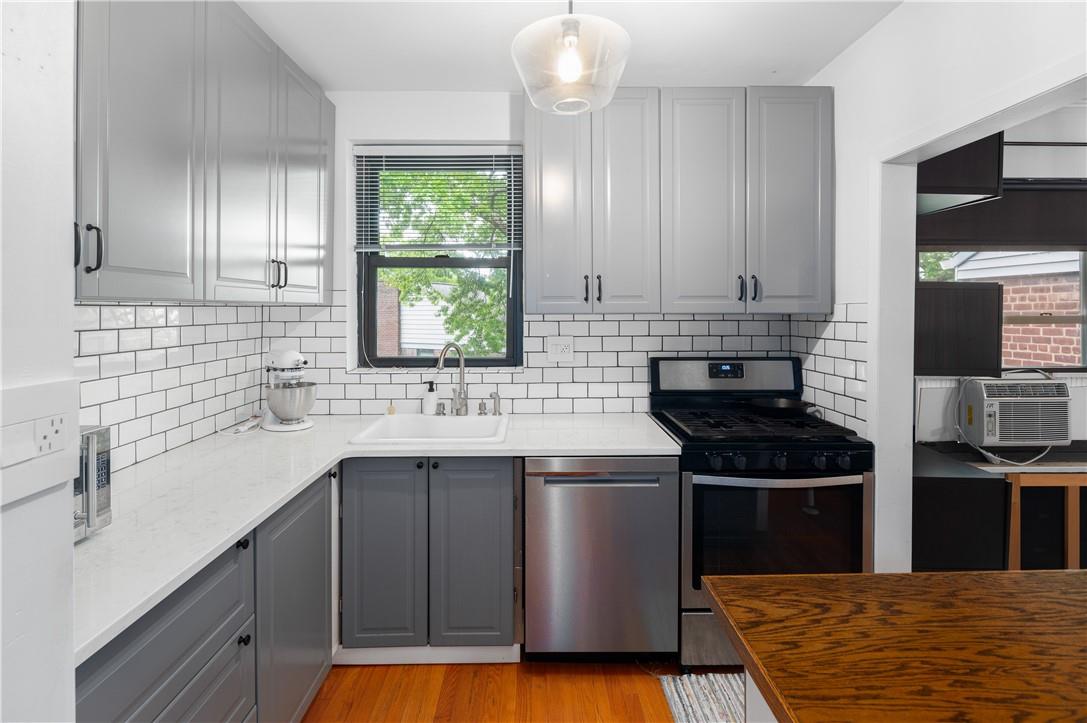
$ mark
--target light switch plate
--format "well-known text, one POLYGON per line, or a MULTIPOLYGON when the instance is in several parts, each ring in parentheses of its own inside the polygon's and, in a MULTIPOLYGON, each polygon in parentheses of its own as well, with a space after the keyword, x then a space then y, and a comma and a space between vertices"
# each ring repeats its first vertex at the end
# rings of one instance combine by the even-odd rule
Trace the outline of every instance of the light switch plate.
POLYGON ((557 363, 570 362, 574 361, 573 338, 568 336, 549 336, 547 339, 547 361, 557 363))

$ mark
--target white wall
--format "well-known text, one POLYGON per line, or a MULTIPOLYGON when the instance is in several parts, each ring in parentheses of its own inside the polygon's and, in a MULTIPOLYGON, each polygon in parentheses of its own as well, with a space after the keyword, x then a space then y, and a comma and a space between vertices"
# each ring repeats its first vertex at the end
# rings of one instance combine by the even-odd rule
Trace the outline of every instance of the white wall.
MULTIPOLYGON (((836 303, 868 301, 872 340, 868 412, 870 433, 877 444, 876 563, 878 570, 908 570, 910 565, 910 435, 912 372, 912 336, 913 230, 910 216, 902 208, 909 202, 910 171, 904 174, 880 165, 908 153, 924 146, 924 158, 952 147, 939 148, 939 142, 963 128, 1072 81, 1087 71, 1087 3, 911 3, 900 6, 818 73, 810 83, 835 87, 836 165, 836 303), (898 202, 884 211, 883 189, 893 189, 898 202)), ((974 138, 994 131, 977 126, 974 138)), ((955 146, 971 139, 955 137, 955 146)))
POLYGON ((2 654, 0 658, 0 720, 72 720, 74 716, 74 658, 73 649, 71 483, 77 468, 74 434, 78 400, 72 365, 73 230, 74 210, 74 91, 75 3, 70 0, 46 2, 4 2, 0 7, 0 26, 3 30, 2 162, 0 216, 0 422, 6 426, 49 414, 66 414, 72 422, 68 450, 13 464, 6 445, 1 492, 4 506, 0 514, 2 557, 2 654))
POLYGON ((901 5, 812 78, 810 85, 834 85, 836 146, 836 303, 867 301, 869 277, 863 270, 875 241, 872 196, 872 164, 889 159, 1006 108, 1087 71, 1084 55, 1087 44, 1087 3, 1008 2, 908 3, 901 5))

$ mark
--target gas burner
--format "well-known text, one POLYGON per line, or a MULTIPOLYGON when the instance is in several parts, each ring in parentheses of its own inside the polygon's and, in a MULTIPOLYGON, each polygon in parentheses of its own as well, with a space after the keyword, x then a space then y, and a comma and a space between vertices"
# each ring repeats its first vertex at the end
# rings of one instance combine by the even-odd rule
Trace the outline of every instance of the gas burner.
POLYGON ((653 417, 681 443, 680 467, 683 472, 766 478, 791 478, 864 473, 872 468, 873 444, 856 436, 852 430, 801 410, 768 409, 748 403, 751 399, 773 397, 800 399, 803 393, 800 359, 791 357, 763 358, 677 358, 652 358, 650 405, 653 417))
POLYGON ((798 414, 794 416, 765 415, 746 409, 741 408, 731 411, 695 409, 685 409, 661 411, 659 415, 671 421, 689 441, 737 440, 744 438, 770 439, 785 438, 794 440, 799 438, 816 439, 839 439, 852 435, 850 430, 808 414, 798 414))

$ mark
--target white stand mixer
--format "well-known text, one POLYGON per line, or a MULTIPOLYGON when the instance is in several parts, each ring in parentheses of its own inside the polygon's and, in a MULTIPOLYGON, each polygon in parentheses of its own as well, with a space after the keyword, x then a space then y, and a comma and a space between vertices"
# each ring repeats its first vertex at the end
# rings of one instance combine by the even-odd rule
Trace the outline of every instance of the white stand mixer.
POLYGON ((314 423, 306 416, 313 407, 315 401, 316 383, 303 381, 304 371, 309 362, 296 350, 287 349, 270 352, 266 366, 269 382, 265 387, 267 406, 261 426, 264 430, 280 432, 305 430, 312 427, 314 423))

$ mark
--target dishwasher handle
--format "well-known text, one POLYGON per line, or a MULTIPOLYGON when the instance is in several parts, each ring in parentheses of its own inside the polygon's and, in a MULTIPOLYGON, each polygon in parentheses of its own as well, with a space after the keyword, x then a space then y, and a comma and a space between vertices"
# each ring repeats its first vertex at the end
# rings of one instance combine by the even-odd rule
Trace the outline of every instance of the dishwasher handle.
POLYGON ((542 478, 544 486, 558 487, 562 486, 569 487, 659 487, 661 483, 660 476, 643 476, 569 473, 571 474, 532 475, 528 476, 542 478))

